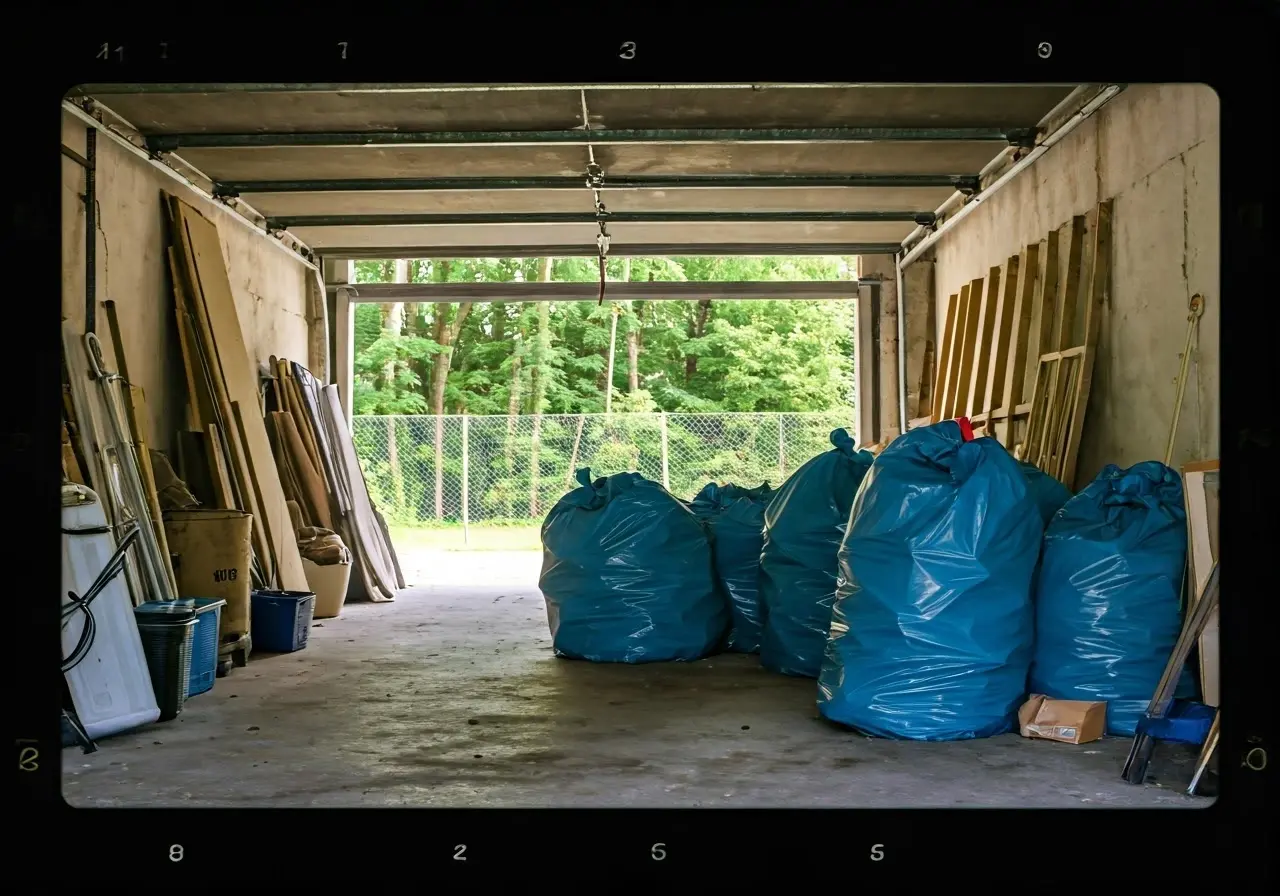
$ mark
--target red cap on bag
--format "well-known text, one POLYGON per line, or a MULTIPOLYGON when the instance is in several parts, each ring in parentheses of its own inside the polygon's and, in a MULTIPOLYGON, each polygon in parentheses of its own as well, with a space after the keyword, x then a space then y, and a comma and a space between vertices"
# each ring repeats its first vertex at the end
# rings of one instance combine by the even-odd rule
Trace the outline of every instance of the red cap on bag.
POLYGON ((972 425, 968 417, 960 417, 955 419, 960 428, 963 441, 967 442, 974 440, 974 433, 972 425))

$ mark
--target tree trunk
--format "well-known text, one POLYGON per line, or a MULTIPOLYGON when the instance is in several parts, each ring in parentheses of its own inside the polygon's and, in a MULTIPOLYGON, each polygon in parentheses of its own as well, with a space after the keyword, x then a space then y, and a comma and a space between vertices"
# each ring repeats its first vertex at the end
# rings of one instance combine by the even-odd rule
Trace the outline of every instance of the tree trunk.
POLYGON ((514 515, 514 493, 511 487, 515 480, 514 458, 516 423, 520 408, 521 398, 520 379, 522 358, 520 354, 523 332, 518 330, 513 340, 513 350, 507 409, 506 436, 504 447, 506 473, 505 506, 505 518, 512 519, 514 515))
MULTIPOLYGON (((639 390, 639 379, 638 362, 640 345, 639 340, 639 318, 637 314, 633 321, 633 325, 627 334, 628 380, 628 392, 634 394, 639 390)), ((643 302, 636 302, 635 305, 643 309, 643 302)))
MULTIPOLYGON (((547 376, 546 368, 549 364, 550 334, 550 304, 542 301, 538 310, 538 330, 536 335, 534 366, 531 371, 531 386, 534 418, 532 438, 529 505, 531 518, 537 518, 540 514, 539 498, 540 484, 540 444, 542 417, 546 402, 547 376)), ((552 258, 544 258, 540 267, 538 282, 547 282, 551 281, 552 258)))
MULTIPOLYGON (((697 308, 694 318, 690 323, 689 334, 691 338, 701 338, 705 333, 712 300, 708 299, 702 299, 698 301, 697 308)), ((685 370, 686 385, 690 382, 697 372, 698 358, 695 354, 686 355, 685 370)))
MULTIPOLYGON (((443 520, 443 423, 444 401, 453 346, 472 307, 472 302, 462 302, 450 321, 451 304, 439 304, 435 306, 435 318, 433 328, 433 338, 442 348, 435 357, 432 372, 431 406, 435 421, 435 516, 437 520, 443 520)), ((448 261, 440 261, 439 281, 447 281, 449 266, 448 261)))
MULTIPOLYGON (((384 330, 397 337, 403 334, 405 324, 405 309, 402 302, 382 304, 384 330)), ((393 283, 410 283, 410 261, 403 259, 394 261, 393 283)), ((392 391, 400 365, 398 358, 394 356, 386 362, 383 373, 384 384, 392 391)))

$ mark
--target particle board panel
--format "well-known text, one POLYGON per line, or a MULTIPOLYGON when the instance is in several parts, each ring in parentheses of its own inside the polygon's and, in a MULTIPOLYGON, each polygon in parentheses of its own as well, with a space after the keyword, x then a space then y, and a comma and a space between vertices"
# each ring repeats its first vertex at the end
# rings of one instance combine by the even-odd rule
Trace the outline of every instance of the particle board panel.
MULTIPOLYGON (((210 288, 216 290, 219 283, 225 283, 225 299, 233 303, 215 226, 175 197, 169 197, 176 257, 181 263, 177 268, 185 288, 186 309, 200 366, 209 398, 211 422, 217 422, 224 434, 233 486, 242 509, 251 515, 254 552, 268 582, 274 581, 277 561, 251 478, 248 456, 238 428, 235 424, 228 386, 220 360, 220 349, 211 318, 204 280, 209 279, 210 288), (204 253, 206 271, 202 272, 199 267, 189 224, 194 224, 195 234, 201 236, 206 249, 204 253), (208 229, 212 229, 212 240, 216 248, 216 257, 208 251, 208 229)), ((225 303, 215 294, 214 307, 222 307, 225 303)), ((244 346, 237 322, 236 339, 244 346)))
POLYGON ((257 413, 242 413, 243 408, 258 408, 257 374, 246 348, 215 224, 184 203, 175 202, 177 217, 186 236, 208 326, 221 370, 234 427, 229 427, 233 449, 237 441, 243 442, 245 464, 237 463, 248 475, 275 562, 277 586, 283 590, 308 591, 307 582, 263 418, 257 413))

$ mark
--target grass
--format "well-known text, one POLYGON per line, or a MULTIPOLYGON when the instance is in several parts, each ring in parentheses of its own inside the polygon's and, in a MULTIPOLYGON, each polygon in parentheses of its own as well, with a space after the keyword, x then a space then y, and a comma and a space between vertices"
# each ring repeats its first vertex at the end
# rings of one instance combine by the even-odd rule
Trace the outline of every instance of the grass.
POLYGON ((493 526, 471 525, 465 535, 462 526, 435 527, 431 528, 390 526, 390 533, 397 552, 424 551, 495 551, 508 552, 541 550, 539 527, 535 526, 493 526))

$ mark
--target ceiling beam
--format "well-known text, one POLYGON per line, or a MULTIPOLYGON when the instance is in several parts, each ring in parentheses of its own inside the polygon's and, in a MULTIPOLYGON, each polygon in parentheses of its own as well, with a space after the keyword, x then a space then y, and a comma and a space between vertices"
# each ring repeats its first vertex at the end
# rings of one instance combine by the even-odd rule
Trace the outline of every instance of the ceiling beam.
MULTIPOLYGON (((526 282, 503 282, 341 284, 331 285, 330 290, 346 290, 352 302, 378 303, 393 302, 429 303, 477 302, 596 301, 600 292, 598 282, 526 282)), ((606 284, 605 298, 611 301, 636 300, 654 301, 721 300, 826 300, 855 298, 859 285, 857 280, 799 282, 777 281, 698 282, 679 281, 657 282, 610 282, 606 284)))
MULTIPOLYGON (((266 217, 266 229, 381 226, 430 226, 595 224, 598 218, 592 213, 553 212, 545 213, 405 214, 310 215, 266 217)), ((605 217, 608 224, 769 223, 845 223, 900 222, 927 226, 933 222, 933 212, 892 211, 721 211, 717 212, 611 212, 605 217)))
POLYGON ((522 130, 510 131, 386 131, 336 132, 153 134, 145 138, 151 152, 171 152, 184 148, 344 147, 351 146, 524 146, 639 144, 805 143, 955 141, 1003 143, 1009 145, 1032 145, 1036 129, 905 127, 818 127, 810 128, 699 128, 522 130))
MULTIPOLYGON (((711 84, 695 83, 673 84, 650 83, 551 84, 481 84, 401 83, 234 83, 221 82, 217 83, 137 83, 85 84, 69 92, 76 95, 156 95, 266 93, 335 93, 392 94, 559 92, 659 90, 744 90, 748 91, 794 89, 810 90, 872 88, 917 87, 915 83, 891 84, 867 84, 836 82, 812 83, 727 83, 711 84)), ((942 86, 959 87, 988 86, 959 84, 942 86)), ((1033 84, 1024 86, 1054 86, 1033 84)))
MULTIPOLYGON (((835 189, 881 187, 898 188, 946 188, 974 191, 978 188, 978 174, 913 174, 785 175, 610 176, 605 178, 604 187, 609 190, 665 190, 738 188, 751 189, 835 189)), ((581 191, 586 188, 585 176, 547 176, 543 177, 491 177, 224 181, 214 184, 214 194, 228 197, 259 193, 314 193, 476 191, 559 190, 581 191)))
MULTIPOLYGON (((631 244, 614 242, 610 246, 609 257, 770 257, 796 255, 816 256, 893 255, 902 249, 898 243, 706 243, 631 244)), ((364 260, 455 258, 596 258, 598 251, 596 244, 579 245, 547 244, 460 246, 325 247, 315 250, 325 258, 364 260)))

